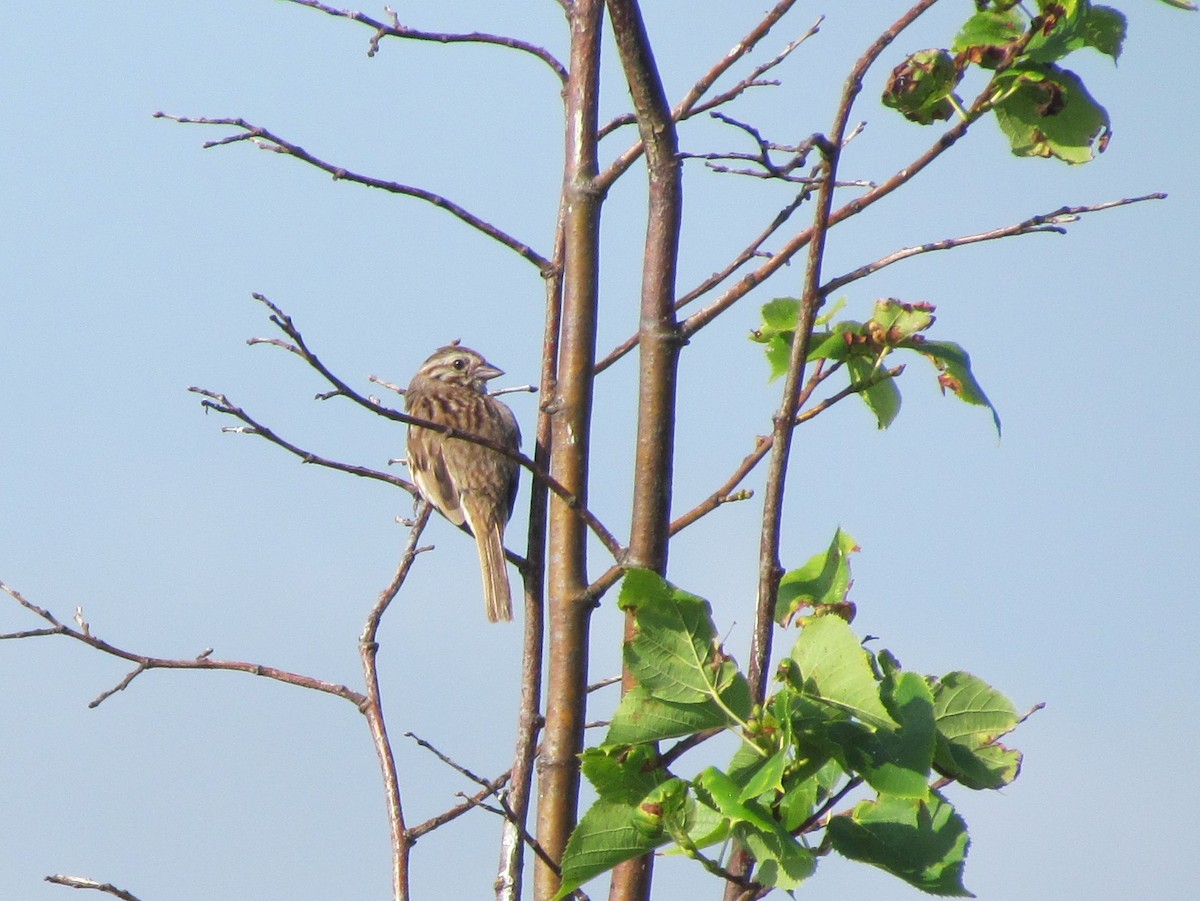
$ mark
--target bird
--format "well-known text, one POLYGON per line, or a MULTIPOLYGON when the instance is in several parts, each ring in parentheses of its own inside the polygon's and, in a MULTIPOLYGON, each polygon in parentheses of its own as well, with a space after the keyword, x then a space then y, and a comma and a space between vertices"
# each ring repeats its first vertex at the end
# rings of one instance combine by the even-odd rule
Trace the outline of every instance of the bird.
MULTIPOLYGON (((485 446, 410 423, 407 435, 407 463, 419 494, 454 525, 467 525, 475 539, 479 559, 488 621, 512 621, 512 603, 504 550, 504 530, 514 508, 519 478, 518 461, 485 446)), ((436 350, 419 368, 405 391, 405 410, 412 416, 488 440, 516 453, 521 443, 519 424, 510 408, 487 392, 487 382, 505 374, 478 352, 455 342, 436 350)))

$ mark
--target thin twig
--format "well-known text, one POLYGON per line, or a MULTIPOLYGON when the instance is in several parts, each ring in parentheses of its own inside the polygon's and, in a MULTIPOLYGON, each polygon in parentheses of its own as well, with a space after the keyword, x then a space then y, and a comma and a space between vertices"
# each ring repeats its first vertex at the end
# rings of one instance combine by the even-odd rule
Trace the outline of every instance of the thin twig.
POLYGON ((443 43, 473 43, 493 45, 516 50, 533 56, 548 65, 561 82, 565 83, 567 78, 566 68, 546 49, 520 39, 499 35, 478 32, 464 33, 450 33, 419 30, 401 25, 396 15, 389 7, 385 7, 392 19, 390 26, 360 12, 335 8, 317 0, 286 0, 294 4, 311 8, 329 15, 359 22, 375 29, 375 35, 371 38, 368 56, 374 56, 378 51, 380 41, 385 37, 394 37, 419 41, 443 43))
POLYGON ((239 133, 220 139, 205 142, 202 147, 206 149, 241 142, 248 142, 261 149, 292 157, 330 174, 336 180, 343 180, 418 199, 450 213, 468 225, 512 250, 545 273, 551 263, 528 245, 444 196, 423 188, 360 174, 328 162, 310 153, 300 146, 240 117, 192 117, 173 115, 158 111, 152 116, 186 124, 217 125, 240 129, 239 133))
POLYGON ((403 736, 411 739, 419 746, 430 752, 442 762, 471 781, 481 786, 486 787, 490 785, 490 781, 476 774, 441 751, 430 742, 410 731, 406 731, 403 736))
POLYGON ((137 897, 126 890, 118 888, 110 883, 101 883, 87 877, 63 875, 51 875, 45 877, 43 881, 77 889, 87 889, 94 890, 111 895, 124 901, 140 901, 137 897))
POLYGON ((412 527, 406 545, 391 581, 381 592, 368 616, 359 640, 359 650, 366 688, 366 695, 360 709, 366 718, 381 770, 387 806, 393 856, 393 895, 396 901, 407 901, 409 894, 409 857, 411 848, 404 817, 394 753, 387 731, 383 710, 377 663, 379 647, 377 636, 382 617, 402 587, 418 555, 423 551, 418 542, 431 514, 432 506, 423 502, 412 527))
POLYGON ((413 844, 422 836, 456 819, 480 805, 485 798, 495 795, 510 779, 512 771, 509 770, 488 783, 472 796, 465 798, 463 802, 445 811, 430 818, 424 822, 408 829, 406 835, 409 843, 413 844))
POLYGON ((227 428, 222 431, 256 435, 280 447, 299 458, 302 462, 388 483, 413 494, 416 490, 412 483, 402 478, 366 467, 343 463, 322 457, 291 443, 254 418, 243 409, 230 401, 226 395, 191 385, 187 390, 205 398, 201 403, 206 409, 224 415, 228 415, 245 423, 245 428, 227 428))
MULTIPOLYGON (((697 105, 716 81, 739 60, 752 51, 794 4, 797 0, 781 0, 758 21, 753 28, 702 76, 693 85, 683 99, 671 110, 671 116, 675 122, 682 121, 697 112, 711 109, 716 104, 704 106, 704 110, 697 110, 697 105)), ((605 191, 642 155, 644 148, 640 139, 614 160, 597 179, 597 189, 605 191)), ((720 102, 726 102, 758 81, 756 76, 734 88, 732 94, 720 102)), ((818 30, 820 24, 820 19, 796 45, 818 30)), ((789 50, 779 58, 785 58, 789 50)), ((767 68, 777 64, 773 61, 767 68)))
POLYGON ((107 690, 88 704, 89 708, 94 708, 118 691, 122 691, 141 673, 155 669, 200 670, 220 670, 241 672, 340 697, 360 707, 367 700, 366 696, 345 686, 255 663, 214 659, 204 654, 188 659, 169 659, 140 654, 117 647, 91 634, 90 627, 76 629, 62 623, 48 610, 31 603, 12 587, 0 581, 0 589, 28 610, 50 623, 52 628, 4 634, 0 634, 0 640, 51 635, 61 635, 78 641, 104 653, 136 664, 136 668, 124 677, 114 688, 107 690))
POLYGON ((1167 194, 1160 192, 1140 196, 1080 206, 1064 206, 1049 213, 1033 216, 1021 222, 979 233, 936 241, 897 250, 826 283, 820 289, 822 296, 826 296, 852 282, 861 279, 895 263, 921 254, 952 249, 973 244, 1014 236, 1036 233, 1067 234, 1067 226, 1085 214, 1152 200, 1166 199, 1167 194))
MULTIPOLYGON (((713 274, 675 301, 675 309, 678 310, 709 291, 721 283, 750 260, 762 254, 761 248, 765 241, 781 227, 810 195, 814 185, 806 185, 790 203, 780 210, 770 224, 758 235, 726 266, 713 274)), ((638 334, 633 334, 596 364, 596 373, 602 372, 638 345, 638 334)))

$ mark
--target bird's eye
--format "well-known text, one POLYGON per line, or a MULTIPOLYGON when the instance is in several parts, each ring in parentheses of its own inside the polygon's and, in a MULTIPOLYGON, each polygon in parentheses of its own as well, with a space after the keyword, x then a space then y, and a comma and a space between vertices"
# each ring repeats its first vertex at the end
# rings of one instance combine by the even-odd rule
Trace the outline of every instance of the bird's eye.
POLYGON ((461 357, 454 359, 452 363, 453 368, 457 371, 463 371, 466 366, 466 360, 461 357))

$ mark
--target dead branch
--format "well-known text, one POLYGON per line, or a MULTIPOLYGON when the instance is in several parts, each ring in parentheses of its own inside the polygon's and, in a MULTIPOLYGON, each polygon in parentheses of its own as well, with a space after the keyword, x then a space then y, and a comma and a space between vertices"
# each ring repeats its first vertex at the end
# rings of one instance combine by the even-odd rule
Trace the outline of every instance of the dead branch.
POLYGON ((140 901, 137 897, 128 891, 118 888, 110 883, 101 883, 87 877, 63 875, 51 875, 45 877, 44 881, 55 884, 78 889, 90 889, 111 895, 124 901, 140 901))
POLYGON ((201 144, 204 149, 242 142, 248 142, 260 149, 292 157, 328 173, 337 181, 348 181, 388 192, 421 200, 450 213, 468 225, 517 253, 544 273, 548 270, 551 262, 528 245, 440 194, 422 188, 360 174, 328 162, 310 153, 301 147, 239 117, 190 117, 174 115, 158 111, 152 116, 186 124, 217 125, 240 129, 239 133, 201 144))
POLYGON ((398 15, 389 7, 385 7, 391 21, 390 26, 360 12, 335 8, 316 0, 286 0, 294 4, 314 9, 331 16, 348 19, 367 25, 376 31, 369 43, 368 57, 373 57, 378 51, 381 40, 386 37, 447 44, 456 43, 473 43, 499 46, 529 54, 546 64, 564 84, 567 79, 567 69, 546 49, 517 38, 480 32, 460 33, 451 33, 420 30, 404 26, 399 22, 398 15))
POLYGON ((91 628, 77 611, 76 617, 80 628, 73 628, 62 623, 48 610, 34 604, 23 597, 19 591, 0 581, 0 590, 7 594, 23 607, 51 624, 51 628, 0 634, 0 640, 59 635, 73 639, 104 653, 136 664, 136 668, 128 674, 113 688, 105 691, 87 705, 93 709, 116 692, 124 690, 139 674, 154 669, 199 670, 221 670, 242 672, 303 688, 330 694, 344 699, 361 708, 367 700, 366 696, 345 686, 255 663, 212 659, 206 652, 189 659, 170 659, 141 654, 118 647, 91 634, 91 628))

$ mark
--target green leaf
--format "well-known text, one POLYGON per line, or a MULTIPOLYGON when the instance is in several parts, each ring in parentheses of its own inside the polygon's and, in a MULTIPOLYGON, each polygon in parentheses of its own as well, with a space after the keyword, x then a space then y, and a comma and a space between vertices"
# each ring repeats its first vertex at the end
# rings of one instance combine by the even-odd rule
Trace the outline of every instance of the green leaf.
POLYGON ((941 49, 933 48, 913 53, 892 71, 882 97, 882 104, 898 111, 911 121, 927 125, 935 121, 949 119, 954 113, 953 91, 962 76, 950 54, 941 49))
POLYGON ((1010 700, 985 682, 966 672, 952 672, 933 684, 934 710, 938 732, 934 764, 939 771, 974 789, 997 789, 1012 782, 1019 773, 1022 757, 1019 751, 1008 749, 996 740, 1012 730, 1020 721, 1010 700))
POLYGON ((770 831, 762 831, 742 826, 734 829, 734 835, 753 855, 757 863, 753 879, 762 885, 775 887, 790 892, 799 886, 816 869, 813 854, 798 841, 778 827, 770 831))
POLYGON ((1007 61, 1015 45, 1025 34, 1027 19, 1015 10, 977 12, 967 20, 952 44, 952 49, 983 68, 992 69, 1007 61))
POLYGON ((633 824, 634 805, 600 798, 586 811, 569 838, 562 860, 562 884, 554 899, 564 898, 585 882, 623 862, 640 856, 666 842, 665 838, 651 838, 633 824))
POLYGON ((1015 66, 997 76, 996 85, 1002 94, 995 106, 997 121, 1009 139, 1013 153, 1019 156, 1055 157, 1070 164, 1082 164, 1094 158, 1094 148, 1104 149, 1111 132, 1107 111, 1093 99, 1078 75, 1054 65, 1038 65, 1030 63, 1015 66))
POLYGON ((790 657, 799 667, 802 689, 805 695, 841 709, 871 725, 890 729, 897 725, 881 702, 880 689, 866 652, 846 622, 836 615, 813 618, 806 624, 792 650, 790 657))
POLYGON ((994 424, 998 434, 1001 434, 1001 422, 997 410, 987 397, 973 374, 969 355, 961 346, 953 342, 937 341, 923 341, 918 344, 913 344, 912 348, 932 361, 940 373, 939 382, 943 392, 949 391, 966 403, 987 407, 991 411, 994 424))
POLYGON ((625 661, 639 684, 658 700, 680 704, 716 702, 718 706, 732 704, 731 713, 742 720, 748 716, 750 709, 748 685, 732 659, 719 647, 708 602, 673 587, 659 576, 647 570, 631 570, 626 575, 618 602, 621 609, 634 613, 635 635, 624 647, 625 661))
POLYGON ((1037 63, 1054 63, 1073 51, 1086 45, 1086 23, 1089 16, 1090 6, 1088 0, 1054 0, 1050 2, 1039 0, 1041 15, 1041 25, 1034 32, 1026 48, 1025 57, 1037 63))
POLYGON ((847 334, 855 334, 862 328, 862 324, 852 321, 844 321, 836 324, 832 330, 828 331, 814 332, 810 345, 809 362, 816 360, 831 360, 838 361, 847 359, 853 352, 852 348, 846 337, 847 334))
POLYGON ((782 748, 753 770, 752 774, 742 789, 739 796, 742 801, 753 800, 765 794, 783 791, 782 778, 789 761, 789 748, 782 748))
POLYGON ((962 877, 969 841, 965 823, 948 802, 935 792, 928 801, 882 795, 875 801, 863 801, 850 814, 836 816, 829 822, 828 835, 835 850, 847 858, 882 868, 923 891, 942 896, 975 897, 963 886, 962 877))
POLYGON ((786 625, 800 608, 827 605, 839 605, 845 602, 851 582, 849 557, 860 549, 852 537, 838 527, 827 550, 810 558, 802 567, 785 573, 780 582, 775 612, 775 620, 781 625, 786 625))
POLYGON ((866 330, 878 346, 895 347, 904 345, 907 340, 929 329, 935 321, 933 306, 927 303, 907 303, 894 298, 884 298, 876 302, 871 319, 867 323, 866 330))
POLYGON ((777 828, 774 820, 755 802, 742 799, 742 787, 730 776, 717 768, 710 766, 697 777, 696 782, 708 795, 719 812, 733 823, 748 823, 759 829, 771 831, 777 828))
POLYGON ((689 735, 697 732, 734 726, 737 721, 730 716, 728 710, 748 710, 751 704, 748 686, 741 682, 734 682, 722 696, 724 707, 711 700, 700 703, 686 704, 663 701, 655 697, 644 686, 636 686, 624 695, 613 715, 604 741, 604 745, 621 745, 656 741, 689 735))
MULTIPOLYGON (((762 325, 750 334, 752 340, 766 345, 766 356, 771 369, 769 380, 774 381, 786 373, 790 360, 792 344, 798 320, 800 301, 794 298, 777 298, 762 306, 762 325)), ((848 353, 848 346, 842 334, 860 327, 857 322, 840 323, 831 330, 814 330, 810 343, 808 362, 818 359, 844 359, 848 353)), ((845 300, 839 300, 814 322, 816 326, 824 326, 845 304, 845 300)))
POLYGON ((1111 7, 1103 6, 1093 6, 1086 22, 1084 33, 1085 44, 1112 58, 1115 62, 1121 54, 1127 33, 1127 20, 1123 13, 1111 7))
POLYGON ((795 298, 777 298, 763 305, 761 312, 763 322, 759 329, 752 334, 752 338, 757 341, 764 342, 777 335, 782 335, 789 338, 795 332, 798 322, 800 302, 795 298))
POLYGON ((657 785, 636 804, 630 821, 637 830, 652 839, 658 839, 666 833, 673 834, 682 830, 686 819, 686 808, 688 799, 686 782, 673 776, 657 785))
POLYGON ((603 799, 623 802, 631 804, 638 802, 665 780, 666 776, 660 765, 656 750, 649 746, 620 747, 605 746, 586 749, 581 756, 581 767, 584 775, 603 799))
POLYGON ((1188 0, 1163 0, 1161 1, 1174 8, 1191 11, 1197 11, 1200 7, 1188 0))
MULTIPOLYGON (((878 429, 886 429, 893 423, 901 408, 901 396, 900 391, 893 378, 885 377, 858 393, 876 419, 878 429)), ((846 363, 852 382, 863 383, 876 374, 877 366, 875 361, 852 357, 846 363)))
POLYGON ((789 890, 813 872, 814 866, 811 853, 785 831, 768 810, 750 798, 750 792, 729 775, 714 767, 709 767, 696 778, 697 788, 711 798, 713 805, 731 824, 733 835, 753 853, 760 866, 755 878, 764 883, 789 890))
POLYGON ((936 730, 933 709, 933 697, 924 677, 914 673, 900 673, 896 679, 885 680, 883 687, 883 699, 890 714, 899 724, 898 728, 871 730, 858 724, 837 724, 831 731, 831 735, 845 737, 845 755, 848 762, 878 792, 898 797, 921 799, 929 797, 928 777, 934 754, 936 730))

